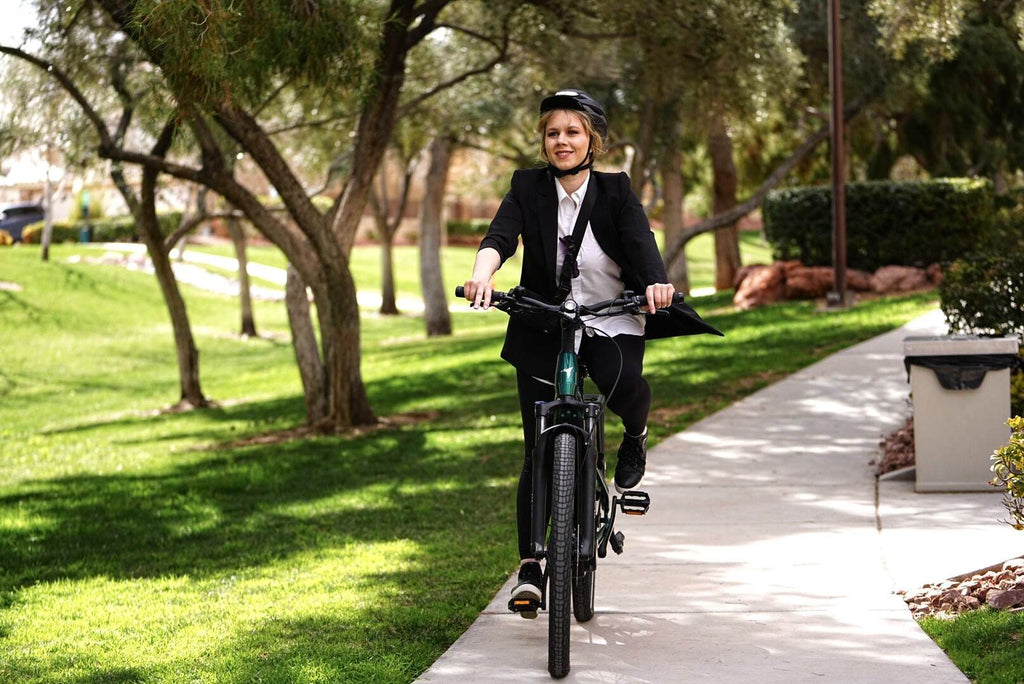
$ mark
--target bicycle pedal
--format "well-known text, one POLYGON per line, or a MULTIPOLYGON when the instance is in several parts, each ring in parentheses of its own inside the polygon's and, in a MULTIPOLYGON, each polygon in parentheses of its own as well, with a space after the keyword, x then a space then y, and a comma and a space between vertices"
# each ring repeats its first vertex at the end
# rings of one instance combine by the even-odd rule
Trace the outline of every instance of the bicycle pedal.
POLYGON ((513 598, 509 600, 508 609, 512 612, 518 613, 528 618, 535 618, 542 604, 539 600, 529 597, 524 597, 522 598, 513 598))
POLYGON ((646 492, 640 491, 627 491, 620 495, 617 502, 623 513, 629 515, 643 515, 647 513, 650 507, 650 497, 646 492))
POLYGON ((614 552, 618 555, 622 554, 624 545, 624 536, 622 532, 617 532, 609 537, 609 542, 614 552))

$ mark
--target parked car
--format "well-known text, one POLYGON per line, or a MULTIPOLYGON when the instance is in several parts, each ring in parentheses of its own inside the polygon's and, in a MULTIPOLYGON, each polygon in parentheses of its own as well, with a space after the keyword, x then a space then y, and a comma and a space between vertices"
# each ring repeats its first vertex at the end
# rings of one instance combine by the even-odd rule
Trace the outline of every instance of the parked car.
POLYGON ((0 230, 6 231, 16 243, 21 241, 23 229, 28 225, 44 220, 44 208, 38 203, 13 203, 0 207, 0 230))

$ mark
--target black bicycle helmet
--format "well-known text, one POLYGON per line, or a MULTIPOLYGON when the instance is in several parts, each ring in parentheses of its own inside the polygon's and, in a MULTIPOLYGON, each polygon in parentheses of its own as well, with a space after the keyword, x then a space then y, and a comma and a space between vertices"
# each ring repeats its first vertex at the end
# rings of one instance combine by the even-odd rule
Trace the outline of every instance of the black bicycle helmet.
MULTIPOLYGON (((576 89, 563 89, 543 99, 540 105, 540 114, 559 109, 579 111, 588 115, 593 125, 595 132, 603 139, 607 138, 608 126, 606 115, 601 104, 582 90, 576 89)), ((548 169, 555 177, 559 178, 569 175, 575 175, 586 169, 592 168, 594 161, 591 142, 591 146, 584 161, 572 169, 560 170, 549 162, 548 169)))
POLYGON ((600 103, 585 92, 578 89, 563 89, 543 99, 540 105, 540 114, 542 115, 547 112, 558 109, 581 111, 589 115, 595 130, 602 138, 607 138, 608 132, 608 123, 604 109, 600 103))

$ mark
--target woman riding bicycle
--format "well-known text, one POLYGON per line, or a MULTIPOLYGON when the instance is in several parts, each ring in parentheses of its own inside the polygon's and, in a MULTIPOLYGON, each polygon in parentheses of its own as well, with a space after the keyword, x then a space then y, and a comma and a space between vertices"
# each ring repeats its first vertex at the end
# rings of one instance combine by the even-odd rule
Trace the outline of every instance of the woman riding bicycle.
MULTIPOLYGON (((624 432, 615 471, 615 488, 621 492, 637 487, 645 473, 647 424, 652 392, 641 374, 646 339, 718 331, 705 323, 687 304, 673 304, 674 292, 642 206, 631 189, 627 174, 592 171, 595 159, 602 153, 609 128, 603 107, 583 90, 560 90, 541 101, 538 128, 542 138, 540 155, 547 167, 518 170, 478 250, 471 278, 465 282, 465 296, 477 309, 490 307, 493 274, 515 253, 520 237, 524 246, 520 285, 537 298, 555 303, 569 297, 583 306, 616 297, 626 289, 645 294, 649 310, 671 307, 667 317, 621 316, 590 321, 586 331, 576 332, 576 349, 597 387, 607 398, 607 406, 623 420, 624 432)), ((501 356, 516 368, 526 454, 517 493, 518 542, 521 566, 513 597, 530 596, 540 601, 543 575, 531 547, 531 499, 534 434, 534 404, 553 398, 551 378, 560 346, 559 333, 511 316, 501 356)))

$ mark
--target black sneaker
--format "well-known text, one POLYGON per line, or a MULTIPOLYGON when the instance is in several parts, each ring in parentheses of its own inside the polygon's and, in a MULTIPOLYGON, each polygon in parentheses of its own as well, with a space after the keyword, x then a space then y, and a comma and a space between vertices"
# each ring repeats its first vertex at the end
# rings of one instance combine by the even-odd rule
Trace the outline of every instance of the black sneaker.
POLYGON ((616 490, 620 493, 633 489, 640 484, 645 472, 646 458, 646 446, 647 434, 646 429, 641 437, 634 437, 624 433, 623 439, 618 451, 618 460, 616 465, 614 482, 616 490))
MULTIPOLYGON (((539 562, 527 562, 520 567, 517 584, 512 591, 512 601, 519 600, 531 599, 539 604, 542 598, 543 575, 539 562)), ((523 618, 534 620, 537 616, 537 610, 530 611, 518 611, 523 618)))

